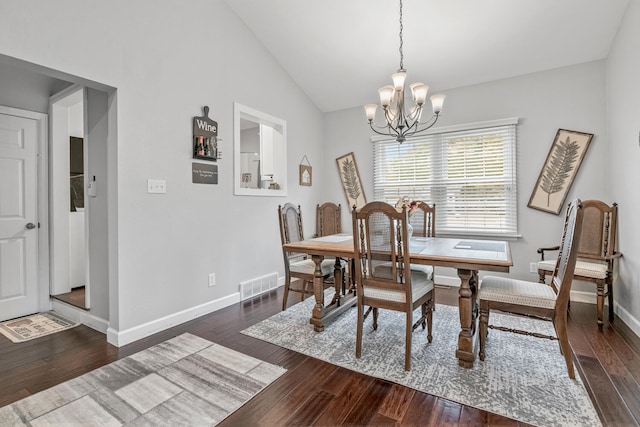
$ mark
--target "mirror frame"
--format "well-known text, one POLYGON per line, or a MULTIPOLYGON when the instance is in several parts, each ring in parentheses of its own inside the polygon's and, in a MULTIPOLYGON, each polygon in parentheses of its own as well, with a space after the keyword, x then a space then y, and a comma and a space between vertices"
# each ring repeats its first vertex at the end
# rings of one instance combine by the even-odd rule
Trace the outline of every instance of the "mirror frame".
POLYGON ((234 195, 267 196, 272 197, 276 196, 287 197, 287 129, 285 120, 270 115, 257 110, 235 102, 234 107, 234 195), (273 127, 280 127, 282 130, 282 144, 276 155, 280 155, 285 166, 281 175, 277 182, 280 186, 280 189, 249 188, 243 188, 241 181, 241 119, 249 120, 261 124, 269 125, 273 127))

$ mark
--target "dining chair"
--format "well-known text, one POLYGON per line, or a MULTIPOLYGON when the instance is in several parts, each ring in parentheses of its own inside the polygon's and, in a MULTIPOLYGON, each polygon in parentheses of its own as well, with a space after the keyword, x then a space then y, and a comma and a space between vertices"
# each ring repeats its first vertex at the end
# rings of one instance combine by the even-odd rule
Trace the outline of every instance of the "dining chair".
POLYGON ((417 201, 417 205, 412 215, 410 216, 409 221, 413 228, 413 235, 423 237, 435 237, 436 206, 435 204, 431 205, 423 201, 417 201))
POLYGON ((317 205, 316 212, 316 236, 325 236, 333 234, 337 234, 342 232, 341 205, 330 202, 325 202, 325 203, 317 205))
POLYGON ((539 283, 494 276, 487 276, 482 279, 478 295, 480 307, 479 334, 480 345, 479 354, 480 360, 484 360, 488 332, 489 328, 559 341, 560 352, 564 357, 570 379, 575 379, 574 369, 567 331, 567 321, 569 296, 577 259, 583 221, 584 209, 579 199, 575 199, 567 207, 563 232, 556 262, 552 276, 550 286, 539 283), (556 336, 549 336, 534 332, 489 325, 489 317, 491 309, 509 313, 552 320, 556 336))
MULTIPOLYGON (((296 206, 291 203, 287 203, 283 206, 279 204, 278 209, 278 213, 280 229, 281 243, 283 245, 283 255, 285 271, 285 280, 283 297, 282 310, 286 310, 288 295, 290 291, 301 293, 301 300, 303 300, 305 295, 309 295, 313 294, 313 282, 316 264, 308 255, 290 252, 285 249, 284 245, 288 243, 293 243, 304 240, 302 218, 300 206, 296 206), (293 279, 299 279, 300 287, 292 287, 293 279)), ((324 259, 321 263, 321 269, 324 281, 333 276, 335 259, 324 259)))
MULTIPOLYGON (((322 204, 318 204, 316 208, 316 236, 319 237, 342 233, 341 205, 330 202, 326 202, 322 204)), ((353 279, 353 260, 342 260, 341 258, 340 262, 342 266, 342 282, 341 286, 342 294, 346 295, 346 283, 349 283, 350 290, 355 288, 355 283, 353 279)))
POLYGON ((399 212, 395 207, 383 202, 371 202, 358 209, 354 206, 352 214, 354 240, 354 255, 357 295, 356 357, 360 359, 362 352, 363 324, 369 314, 373 311, 373 329, 377 330, 379 308, 403 312, 406 320, 405 331, 405 360, 404 369, 409 372, 411 365, 412 332, 420 325, 427 328, 427 341, 432 342, 432 311, 435 304, 431 266, 415 265, 410 264, 409 244, 407 228, 408 216, 405 206, 399 212), (417 321, 413 322, 413 311, 421 306, 421 316, 417 321))
MULTIPOLYGON (((623 255, 615 250, 617 227, 617 204, 610 205, 598 200, 586 200, 582 202, 584 213, 584 217, 580 243, 578 250, 578 258, 573 278, 578 280, 596 283, 597 303, 597 323, 600 329, 603 325, 603 313, 605 297, 608 297, 609 321, 614 321, 613 281, 614 275, 614 261, 623 255)), ((545 276, 553 274, 555 259, 545 259, 545 252, 558 250, 558 246, 538 248, 541 258, 537 265, 540 283, 545 283, 545 276)))

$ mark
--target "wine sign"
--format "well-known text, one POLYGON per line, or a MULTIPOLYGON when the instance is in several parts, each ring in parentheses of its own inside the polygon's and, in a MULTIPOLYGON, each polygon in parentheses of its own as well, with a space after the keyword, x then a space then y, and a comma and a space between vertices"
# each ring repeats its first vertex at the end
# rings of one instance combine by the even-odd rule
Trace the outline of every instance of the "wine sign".
POLYGON ((193 122, 193 158, 213 161, 217 161, 218 157, 218 123, 208 117, 209 109, 208 105, 203 107, 204 115, 200 117, 194 117, 193 122))

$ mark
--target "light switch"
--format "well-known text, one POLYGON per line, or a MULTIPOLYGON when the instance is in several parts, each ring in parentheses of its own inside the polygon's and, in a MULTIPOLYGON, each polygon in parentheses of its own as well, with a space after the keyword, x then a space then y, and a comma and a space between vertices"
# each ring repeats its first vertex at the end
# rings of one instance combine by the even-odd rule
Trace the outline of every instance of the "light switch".
POLYGON ((147 191, 148 193, 157 194, 162 194, 166 193, 166 180, 156 179, 148 179, 148 187, 147 191))

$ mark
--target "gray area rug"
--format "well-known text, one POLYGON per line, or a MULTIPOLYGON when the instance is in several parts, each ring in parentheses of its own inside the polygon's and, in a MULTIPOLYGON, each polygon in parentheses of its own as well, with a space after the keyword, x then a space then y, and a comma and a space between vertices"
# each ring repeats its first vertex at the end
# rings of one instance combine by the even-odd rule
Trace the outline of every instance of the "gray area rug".
MULTIPOLYGON (((387 310, 380 310, 378 331, 372 329, 371 316, 365 321, 362 358, 355 359, 355 335, 357 308, 352 308, 325 327, 324 332, 316 333, 309 321, 314 300, 308 299, 246 329, 242 333, 367 375, 387 380, 424 392, 531 424, 543 426, 599 426, 601 423, 578 374, 576 380, 569 379, 564 360, 560 353, 558 342, 493 330, 489 331, 485 362, 476 359, 473 369, 460 368, 455 355, 458 334, 460 330, 458 308, 439 304, 433 314, 433 343, 427 344, 426 332, 420 328, 413 332, 411 372, 404 372, 404 314, 387 310)), ((493 313, 489 323, 555 335, 551 322, 493 313)), ((418 318, 419 309, 413 316, 418 318)))
POLYGON ((127 357, 4 407, 0 409, 0 426, 6 426, 189 426, 210 426, 218 423, 283 374, 286 370, 187 333, 127 357))

